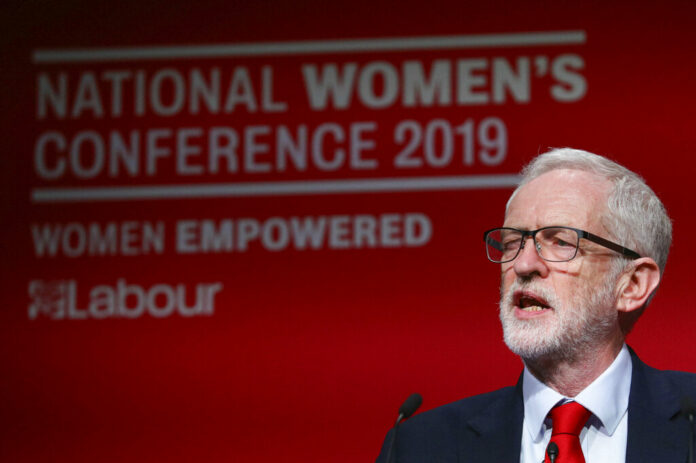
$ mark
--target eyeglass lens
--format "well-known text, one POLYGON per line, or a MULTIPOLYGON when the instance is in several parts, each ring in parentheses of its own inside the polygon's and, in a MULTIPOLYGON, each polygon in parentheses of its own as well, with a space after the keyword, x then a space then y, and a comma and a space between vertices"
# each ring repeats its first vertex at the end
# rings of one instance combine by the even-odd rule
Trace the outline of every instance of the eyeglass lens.
MULTIPOLYGON (((535 243, 539 256, 546 260, 559 262, 571 260, 576 254, 579 241, 579 236, 575 230, 561 227, 552 227, 539 230, 534 237, 535 243)), ((486 239, 488 258, 495 262, 508 262, 515 258, 523 245, 522 241, 528 238, 522 232, 512 229, 502 228, 491 231, 486 239)))

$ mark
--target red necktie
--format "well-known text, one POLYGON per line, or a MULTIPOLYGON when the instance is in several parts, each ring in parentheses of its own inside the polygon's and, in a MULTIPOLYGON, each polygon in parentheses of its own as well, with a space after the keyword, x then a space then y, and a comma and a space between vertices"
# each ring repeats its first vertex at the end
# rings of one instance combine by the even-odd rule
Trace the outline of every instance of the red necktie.
MULTIPOLYGON (((558 447, 558 455, 554 463, 586 463, 582 450, 579 438, 580 432, 591 415, 591 412, 577 402, 568 402, 566 404, 553 408, 550 413, 552 420, 552 433, 551 442, 555 442, 558 447)), ((550 463, 548 453, 544 461, 550 463)))

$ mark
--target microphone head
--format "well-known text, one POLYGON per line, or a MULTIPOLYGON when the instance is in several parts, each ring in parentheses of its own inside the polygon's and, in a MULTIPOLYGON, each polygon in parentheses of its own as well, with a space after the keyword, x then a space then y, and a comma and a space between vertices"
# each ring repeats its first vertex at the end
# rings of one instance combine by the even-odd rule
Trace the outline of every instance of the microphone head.
POLYGON ((401 406, 399 410, 399 414, 404 419, 409 417, 419 408, 422 403, 422 397, 419 393, 411 394, 401 406))
POLYGON ((681 412, 683 416, 692 416, 696 415, 696 406, 692 398, 688 396, 684 396, 681 400, 681 412))
POLYGON ((547 454, 548 454, 550 458, 554 458, 558 455, 559 451, 558 445, 554 442, 550 442, 547 447, 547 454))

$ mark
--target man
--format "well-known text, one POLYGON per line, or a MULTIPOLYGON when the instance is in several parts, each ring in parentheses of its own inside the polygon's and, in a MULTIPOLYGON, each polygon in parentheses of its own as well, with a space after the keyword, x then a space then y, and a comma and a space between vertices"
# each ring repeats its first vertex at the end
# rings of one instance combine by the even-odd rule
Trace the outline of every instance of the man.
MULTIPOLYGON (((501 265, 501 291, 500 314, 506 345, 524 361, 524 370, 516 386, 465 399, 413 417, 401 426, 393 459, 399 463, 472 462, 608 462, 686 462, 690 425, 680 414, 680 404, 686 398, 696 398, 696 374, 655 370, 642 363, 623 341, 659 286, 671 241, 671 223, 660 200, 638 175, 607 159, 581 150, 557 149, 536 157, 524 170, 522 182, 508 201, 503 227, 485 232, 488 259, 501 265)), ((390 432, 378 461, 385 463, 391 440, 390 432)))

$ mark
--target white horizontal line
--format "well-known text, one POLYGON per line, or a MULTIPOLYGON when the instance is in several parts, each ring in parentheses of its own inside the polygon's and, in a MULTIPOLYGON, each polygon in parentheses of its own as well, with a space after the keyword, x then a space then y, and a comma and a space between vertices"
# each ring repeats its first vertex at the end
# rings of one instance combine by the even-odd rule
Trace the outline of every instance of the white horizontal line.
POLYGON ((515 174, 501 174, 499 175, 484 175, 433 177, 362 179, 350 180, 325 180, 215 184, 128 186, 103 187, 59 188, 34 188, 31 193, 31 202, 40 203, 89 202, 182 199, 190 199, 234 197, 312 195, 422 191, 501 188, 515 187, 521 178, 515 174))
POLYGON ((119 48, 45 49, 34 50, 32 59, 34 63, 63 63, 72 62, 138 60, 162 60, 180 58, 201 58, 279 55, 302 55, 307 54, 363 52, 481 48, 513 46, 520 47, 555 45, 584 44, 586 40, 585 31, 579 30, 559 31, 443 36, 376 38, 356 39, 268 42, 237 44, 168 46, 150 46, 119 48))

